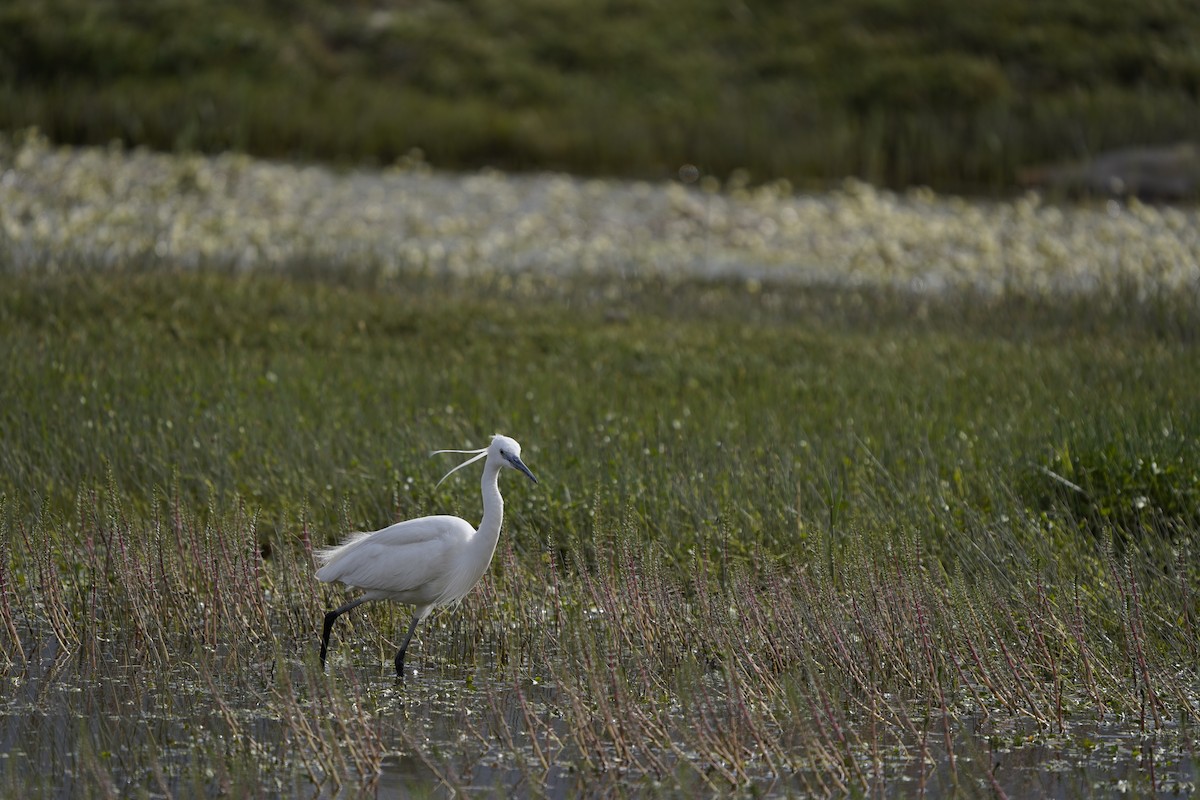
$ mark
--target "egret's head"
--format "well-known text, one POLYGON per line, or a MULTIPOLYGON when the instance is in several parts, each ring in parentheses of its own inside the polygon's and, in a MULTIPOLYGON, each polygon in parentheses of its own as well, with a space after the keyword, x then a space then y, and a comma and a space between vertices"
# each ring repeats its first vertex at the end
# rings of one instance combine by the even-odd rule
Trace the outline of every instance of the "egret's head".
POLYGON ((515 469, 523 473, 536 484, 538 482, 536 478, 520 458, 521 448, 517 441, 507 436, 496 434, 493 438, 492 442, 488 449, 489 457, 498 460, 501 466, 515 469))
POLYGON ((520 455, 521 449, 519 444, 512 438, 497 434, 488 447, 475 450, 440 450, 433 453, 457 453, 470 454, 474 456, 448 472, 438 483, 439 486, 449 475, 462 468, 481 459, 487 458, 489 464, 494 464, 498 467, 506 467, 515 469, 523 473, 536 484, 537 479, 521 460, 520 455))

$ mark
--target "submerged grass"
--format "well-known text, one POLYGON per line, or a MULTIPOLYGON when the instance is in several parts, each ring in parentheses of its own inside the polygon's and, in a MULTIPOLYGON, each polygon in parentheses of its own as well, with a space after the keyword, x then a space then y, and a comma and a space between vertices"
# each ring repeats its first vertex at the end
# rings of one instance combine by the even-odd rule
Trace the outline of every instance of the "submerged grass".
POLYGON ((1184 303, 1150 318, 1070 299, 1044 311, 1016 297, 973 304, 969 296, 921 300, 890 292, 689 283, 464 281, 440 276, 290 278, 282 274, 147 270, 8 274, 0 293, 0 493, 3 787, 23 795, 399 793, 493 787, 532 793, 726 791, 734 786, 781 793, 1029 793, 1039 771, 1008 768, 1034 747, 1055 751, 1082 768, 1062 778, 1064 791, 1087 793, 1110 779, 1150 791, 1194 785, 1197 672, 1198 361, 1184 303), (418 671, 401 687, 386 677, 404 611, 381 606, 348 614, 326 676, 316 658, 321 613, 343 595, 313 582, 310 550, 347 532, 425 513, 479 514, 473 480, 433 486, 442 466, 424 457, 432 448, 476 445, 496 429, 519 437, 542 485, 510 487, 501 551, 479 590, 419 632, 409 659, 418 671))

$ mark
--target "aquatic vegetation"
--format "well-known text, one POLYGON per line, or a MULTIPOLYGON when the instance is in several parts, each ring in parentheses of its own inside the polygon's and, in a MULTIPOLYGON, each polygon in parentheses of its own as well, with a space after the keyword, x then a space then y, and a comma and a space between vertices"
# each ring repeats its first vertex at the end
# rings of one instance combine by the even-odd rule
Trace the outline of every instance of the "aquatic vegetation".
POLYGON ((299 795, 448 793, 458 788, 515 792, 1005 794, 1194 791, 1200 689, 1195 498, 1200 451, 1191 210, 1121 205, 1114 209, 890 195, 854 185, 832 195, 579 181, 553 176, 338 173, 250 160, 55 149, 33 139, 7 146, 0 171, 0 654, 0 794, 47 795, 299 795), (349 532, 425 513, 479 514, 475 481, 446 480, 429 449, 484 443, 496 429, 519 437, 541 483, 511 496, 493 569, 453 614, 431 616, 409 655, 418 673, 397 687, 391 662, 409 616, 385 603, 354 615, 323 673, 318 658, 322 614, 346 596, 314 580, 312 550, 349 532), (994 225, 1020 240, 1002 248, 1035 260, 996 284, 984 247, 994 225), (883 258, 888 233, 910 228, 911 247, 883 258), (833 267, 823 272, 803 260, 805 239, 833 267), (803 220, 790 234, 771 229, 794 213, 803 220))
POLYGON ((355 635, 373 644, 333 657, 326 676, 315 657, 322 598, 313 585, 309 531, 261 556, 254 520, 241 510, 206 522, 166 500, 146 528, 93 496, 70 529, 14 525, 6 508, 5 680, 9 688, 0 716, 11 737, 6 748, 7 786, 28 788, 39 773, 48 790, 325 794, 338 785, 370 786, 389 780, 414 788, 595 787, 632 780, 646 790, 688 786, 715 792, 738 786, 778 792, 865 791, 911 780, 933 794, 964 782, 988 781, 1020 790, 1042 772, 1013 765, 1009 756, 1035 745, 1056 747, 1093 781, 1115 773, 1099 749, 1145 747, 1157 771, 1136 779, 1155 788, 1194 781, 1195 674, 1173 661, 1195 646, 1194 634, 1147 615, 1135 573, 1110 560, 1113 592, 1080 597, 1055 584, 1013 585, 1000 576, 984 582, 947 574, 922 554, 915 538, 878 553, 853 534, 831 573, 817 551, 796 566, 759 557, 724 570, 699 558, 685 577, 632 533, 598 525, 600 564, 564 570, 552 557, 520 559, 506 546, 498 572, 418 643, 420 665, 403 685, 391 678, 391 649, 405 616, 385 607, 354 619, 355 635), (31 733, 28 718, 50 723, 31 733))

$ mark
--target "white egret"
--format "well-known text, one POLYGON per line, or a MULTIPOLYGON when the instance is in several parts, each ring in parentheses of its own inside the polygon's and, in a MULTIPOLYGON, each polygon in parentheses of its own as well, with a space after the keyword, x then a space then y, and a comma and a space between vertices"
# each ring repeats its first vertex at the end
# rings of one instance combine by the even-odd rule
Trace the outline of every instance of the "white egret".
POLYGON ((514 439, 496 434, 488 447, 477 450, 439 450, 434 453, 462 453, 474 456, 448 472, 439 483, 454 472, 478 460, 485 459, 482 480, 483 517, 477 530, 462 518, 446 515, 427 516, 397 523, 378 531, 352 534, 340 545, 320 549, 315 555, 321 566, 315 576, 322 582, 339 581, 366 593, 325 614, 320 663, 325 664, 331 628, 340 615, 367 601, 386 599, 413 606, 415 612, 395 659, 397 676, 402 678, 405 652, 418 624, 436 607, 459 601, 478 583, 491 562, 502 526, 503 500, 498 487, 498 473, 505 467, 519 470, 536 484, 537 480, 520 458, 521 447, 514 439))

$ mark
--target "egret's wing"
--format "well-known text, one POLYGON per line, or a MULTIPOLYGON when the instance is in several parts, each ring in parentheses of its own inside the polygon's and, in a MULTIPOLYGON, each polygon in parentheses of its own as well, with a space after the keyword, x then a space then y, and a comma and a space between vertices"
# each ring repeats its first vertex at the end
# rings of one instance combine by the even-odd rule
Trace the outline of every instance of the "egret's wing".
POLYGON ((352 587, 398 595, 412 592, 419 601, 422 588, 443 578, 459 548, 475 531, 464 520, 450 516, 434 516, 401 522, 376 532, 352 535, 341 545, 318 552, 317 556, 323 565, 315 574, 318 579, 325 582, 340 581, 352 587))
POLYGON ((448 527, 455 527, 447 521, 458 519, 441 515, 435 515, 397 522, 384 528, 374 531, 352 533, 346 536, 340 544, 320 548, 315 555, 323 563, 327 563, 337 557, 339 553, 351 550, 369 538, 376 537, 374 541, 380 543, 384 542, 399 544, 420 542, 437 536, 448 527))

